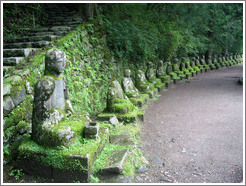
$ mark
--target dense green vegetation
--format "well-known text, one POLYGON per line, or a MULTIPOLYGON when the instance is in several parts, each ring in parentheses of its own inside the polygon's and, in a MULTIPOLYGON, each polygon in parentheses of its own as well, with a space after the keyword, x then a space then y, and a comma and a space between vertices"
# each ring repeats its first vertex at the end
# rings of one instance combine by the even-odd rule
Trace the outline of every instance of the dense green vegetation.
MULTIPOLYGON (((23 82, 13 87, 12 92, 19 91, 27 80, 33 88, 44 71, 44 60, 46 51, 51 48, 57 48, 63 50, 67 56, 67 62, 64 74, 67 80, 70 92, 70 99, 76 113, 73 119, 67 123, 75 130, 80 121, 78 116, 88 115, 93 116, 99 114, 106 108, 106 99, 110 82, 116 79, 121 82, 125 69, 131 69, 133 81, 138 68, 145 71, 147 62, 152 61, 155 66, 160 59, 166 62, 175 58, 190 57, 200 55, 228 54, 237 52, 242 53, 243 49, 243 4, 233 3, 205 4, 170 4, 166 3, 152 4, 140 3, 138 4, 94 4, 90 6, 74 7, 77 12, 90 7, 83 16, 90 17, 87 21, 68 33, 65 37, 52 42, 52 46, 47 47, 37 52, 33 58, 14 67, 4 77, 12 76, 15 69, 29 68, 30 74, 23 82)), ((5 3, 3 9, 4 24, 3 29, 3 40, 12 38, 45 24, 47 17, 44 7, 38 3, 13 4, 5 3)), ((28 97, 5 118, 4 133, 4 139, 8 139, 3 149, 4 159, 10 161, 16 158, 16 151, 22 142, 30 137, 29 132, 31 120, 32 100, 31 96, 28 97)), ((131 125, 127 126, 123 125, 115 128, 107 124, 111 134, 120 134, 127 131, 137 137, 139 126, 131 125)), ((105 148, 102 159, 117 148, 112 145, 105 148)), ((123 171, 127 175, 131 175, 131 163, 128 159, 128 169, 123 171)), ((97 171, 105 161, 98 161, 93 171, 97 171)), ((141 155, 136 149, 132 149, 136 157, 135 163, 141 155)), ((144 113, 136 109, 131 114, 140 116, 144 113)), ((130 113, 122 116, 130 122, 130 113)), ((146 100, 149 95, 141 97, 140 101, 146 100)), ((115 113, 103 113, 103 116, 110 116, 115 113)), ((188 60, 186 64, 192 69, 188 60)), ((130 99, 133 103, 139 101, 130 99)), ((35 148, 38 152, 43 150, 35 148)), ((80 125, 79 131, 84 125, 80 125)))
POLYGON ((103 6, 103 12, 107 34, 108 45, 119 58, 126 58, 137 63, 142 63, 147 60, 155 60, 156 58, 167 59, 171 59, 175 57, 191 56, 207 54, 211 55, 216 54, 238 52, 242 52, 243 38, 243 9, 242 4, 228 4, 223 3, 217 4, 211 4, 207 3, 201 4, 175 4, 162 3, 158 4, 107 4, 103 6))

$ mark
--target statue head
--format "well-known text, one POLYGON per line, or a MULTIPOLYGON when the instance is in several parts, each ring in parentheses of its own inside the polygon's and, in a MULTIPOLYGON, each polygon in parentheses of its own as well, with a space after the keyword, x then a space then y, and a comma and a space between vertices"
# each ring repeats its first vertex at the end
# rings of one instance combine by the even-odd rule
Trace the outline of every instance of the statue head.
POLYGON ((55 49, 51 49, 46 53, 45 60, 45 72, 48 72, 53 75, 58 75, 62 73, 65 69, 66 63, 66 56, 65 52, 64 52, 60 50, 55 49))
POLYGON ((125 75, 126 77, 130 77, 131 75, 131 70, 129 69, 125 69, 125 75))
POLYGON ((175 62, 176 64, 179 62, 178 58, 175 58, 174 60, 174 64, 175 62))
POLYGON ((148 62, 147 65, 148 68, 153 68, 153 66, 152 62, 148 62))
POLYGON ((161 67, 163 66, 163 61, 161 59, 158 63, 158 66, 161 67))

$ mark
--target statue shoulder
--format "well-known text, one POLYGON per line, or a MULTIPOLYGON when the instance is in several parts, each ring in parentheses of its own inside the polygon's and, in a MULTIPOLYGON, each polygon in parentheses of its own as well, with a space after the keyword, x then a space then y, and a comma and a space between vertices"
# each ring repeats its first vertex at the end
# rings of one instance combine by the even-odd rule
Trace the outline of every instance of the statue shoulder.
POLYGON ((43 77, 42 78, 42 79, 38 81, 35 87, 35 96, 40 97, 42 97, 42 99, 47 100, 53 92, 55 88, 55 82, 53 77, 49 76, 45 76, 43 77))

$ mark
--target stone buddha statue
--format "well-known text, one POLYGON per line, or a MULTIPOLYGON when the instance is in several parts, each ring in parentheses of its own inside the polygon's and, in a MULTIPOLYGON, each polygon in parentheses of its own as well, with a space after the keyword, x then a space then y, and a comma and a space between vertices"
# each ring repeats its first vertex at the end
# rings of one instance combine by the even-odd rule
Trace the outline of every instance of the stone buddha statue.
POLYGON ((131 77, 131 71, 130 69, 126 69, 125 72, 125 76, 122 83, 123 87, 123 89, 127 97, 132 98, 132 97, 135 98, 139 98, 140 95, 138 90, 133 83, 131 77))
POLYGON ((107 97, 107 111, 112 112, 114 112, 124 114, 129 112, 133 110, 134 108, 134 106, 130 101, 126 95, 125 95, 121 86, 117 80, 115 80, 110 83, 108 94, 107 97))
POLYGON ((48 137, 52 132, 52 128, 58 123, 74 113, 71 103, 69 99, 69 93, 67 83, 65 78, 62 74, 65 68, 66 64, 66 55, 63 51, 51 49, 46 53, 45 60, 45 73, 43 77, 38 81, 35 87, 33 107, 32 124, 32 139, 40 144, 52 145, 53 143, 48 137))

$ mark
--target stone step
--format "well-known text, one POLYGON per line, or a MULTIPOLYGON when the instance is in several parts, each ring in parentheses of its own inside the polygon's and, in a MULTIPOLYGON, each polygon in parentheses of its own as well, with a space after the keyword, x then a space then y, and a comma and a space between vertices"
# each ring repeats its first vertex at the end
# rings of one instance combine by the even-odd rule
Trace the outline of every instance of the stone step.
POLYGON ((100 172, 100 175, 104 176, 117 175, 122 173, 124 166, 126 158, 128 155, 128 149, 123 149, 119 150, 116 150, 110 153, 110 158, 109 156, 107 167, 103 167, 100 172))
POLYGON ((18 49, 3 49, 3 57, 23 57, 27 58, 34 54, 38 49, 36 48, 22 48, 18 49))
POLYGON ((69 31, 70 29, 70 27, 66 26, 53 26, 51 27, 46 27, 38 28, 31 31, 34 32, 47 32, 54 31, 52 32, 61 31, 69 31))
POLYGON ((33 36, 39 36, 52 35, 63 36, 67 34, 69 32, 67 31, 59 31, 53 32, 49 31, 47 32, 37 32, 29 33, 26 35, 33 36))
POLYGON ((57 39, 57 36, 55 35, 39 35, 37 36, 27 37, 15 38, 7 40, 7 43, 14 43, 23 42, 27 42, 42 41, 51 41, 57 39))
POLYGON ((83 22, 75 21, 73 22, 59 22, 47 23, 48 26, 63 26, 61 25, 66 26, 72 27, 71 26, 80 24, 83 22))
POLYGON ((21 62, 19 61, 25 60, 25 57, 10 57, 8 58, 3 58, 3 65, 6 66, 14 66, 18 64, 19 63, 21 62))
POLYGON ((20 48, 42 48, 50 44, 50 42, 48 41, 38 41, 36 42, 26 42, 16 43, 4 44, 3 48, 5 49, 20 48))

